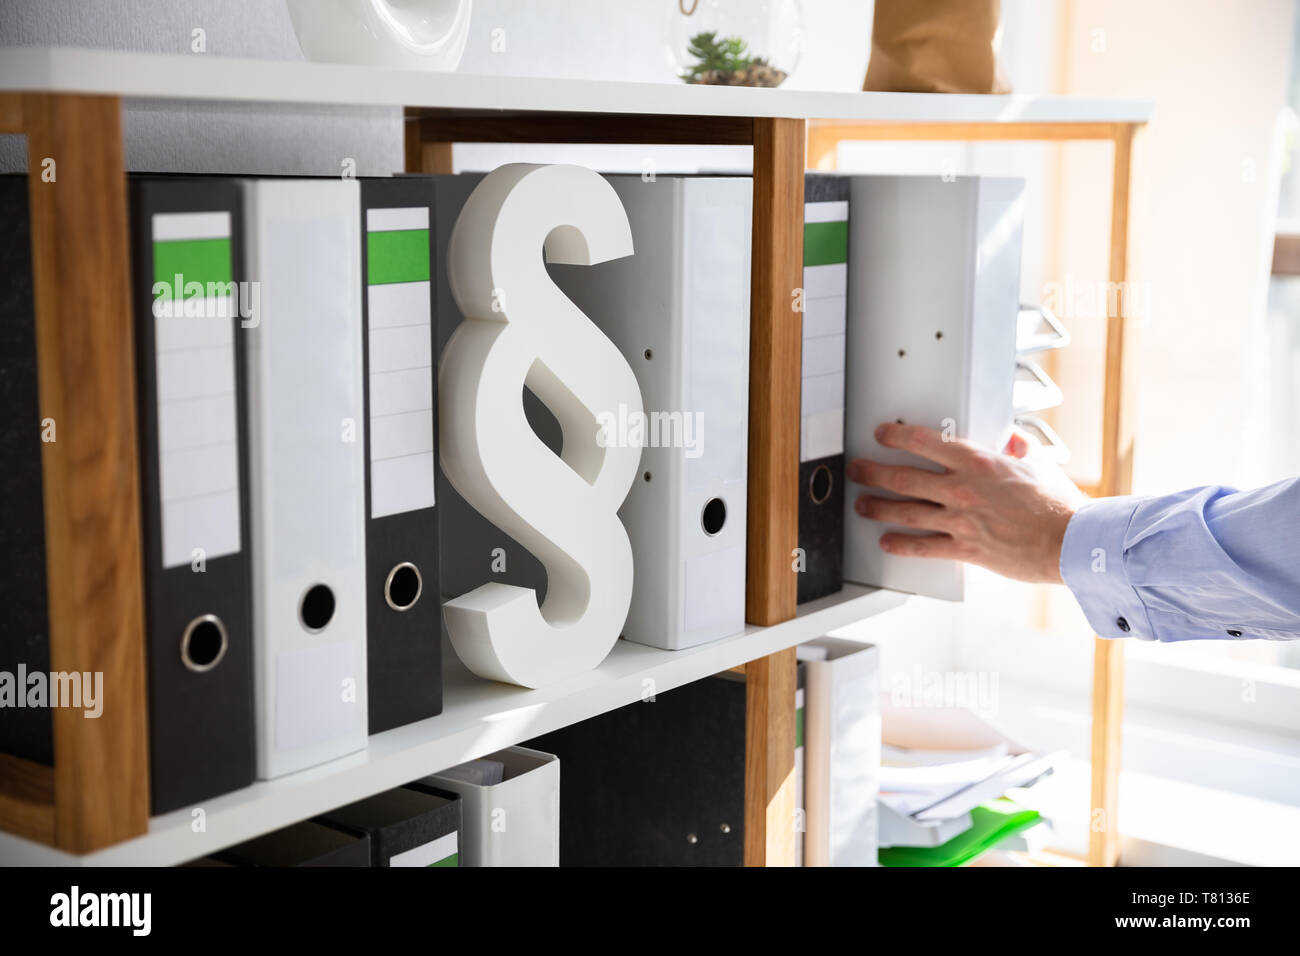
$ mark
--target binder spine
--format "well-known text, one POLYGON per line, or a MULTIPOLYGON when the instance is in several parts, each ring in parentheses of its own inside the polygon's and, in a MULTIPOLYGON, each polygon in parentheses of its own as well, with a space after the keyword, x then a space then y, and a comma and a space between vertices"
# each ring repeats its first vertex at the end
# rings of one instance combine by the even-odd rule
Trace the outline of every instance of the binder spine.
POLYGON ((493 785, 480 785, 442 774, 431 775, 420 783, 457 794, 461 799, 464 834, 462 865, 474 867, 529 866, 559 867, 560 801, 560 762, 554 755, 522 747, 511 747, 487 757, 505 764, 504 780, 493 785))
POLYGON ((461 801, 457 795, 417 782, 372 796, 352 804, 329 811, 319 818, 319 822, 331 827, 362 831, 368 834, 371 848, 371 865, 375 867, 459 867, 462 841, 462 820, 461 801))
POLYGON ((0 552, 10 559, 0 583, 0 606, 4 607, 4 626, 0 628, 0 671, 12 676, 16 692, 15 706, 5 708, 0 724, 0 752, 49 766, 53 764, 53 722, 50 708, 26 706, 27 674, 50 672, 50 656, 42 462, 42 443, 60 423, 43 421, 38 395, 36 337, 27 176, 22 174, 0 176, 0 220, 7 225, 0 239, 0 405, 5 411, 0 431, 0 552))
POLYGON ((256 656, 255 679, 259 778, 271 778, 329 760, 365 746, 367 723, 365 541, 364 381, 362 347, 359 190, 356 181, 245 180, 249 278, 261 284, 258 324, 244 332, 248 355, 253 605, 256 656))
POLYGON ((682 596, 679 647, 690 647, 744 630, 746 538, 752 179, 736 177, 715 178, 683 178, 679 252, 683 282, 681 361, 684 379, 683 407, 694 422, 693 446, 678 450, 683 472, 680 534, 683 554, 678 571, 682 596))
POLYGON ((805 760, 807 808, 806 864, 812 866, 875 866, 877 849, 877 803, 881 757, 880 728, 879 650, 874 646, 824 636, 809 643, 827 648, 827 659, 805 661, 807 698, 806 727, 807 755, 805 760))
MULTIPOLYGON (((850 254, 853 262, 847 354, 846 450, 849 457, 934 469, 934 463, 878 444, 872 436, 878 423, 895 420, 924 425, 994 449, 1011 421, 1010 392, 1014 369, 1024 181, 960 176, 948 182, 929 176, 857 176, 851 182, 850 254)), ((852 508, 859 488, 845 495, 845 579, 955 601, 964 596, 964 576, 960 563, 884 554, 877 541, 890 527, 857 515, 852 508)))
POLYGON ((132 185, 136 278, 135 289, 142 479, 152 812, 163 813, 248 784, 253 779, 252 647, 247 512, 247 438, 244 423, 245 364, 239 347, 241 299, 240 244, 241 209, 236 185, 222 180, 136 180, 132 185))
POLYGON ((751 202, 752 180, 740 177, 661 177, 650 183, 627 175, 609 178, 627 212, 635 245, 633 256, 591 268, 551 267, 558 285, 618 347, 637 376, 645 412, 640 474, 619 511, 633 547, 636 578, 623 638, 664 649, 683 649, 736 633, 744 628, 751 202))
POLYGON ((837 592, 843 585, 843 524, 845 485, 844 433, 845 411, 845 351, 847 326, 849 183, 846 178, 808 175, 805 188, 804 269, 799 487, 799 543, 804 564, 798 576, 797 601, 801 603, 837 592))
POLYGON ((363 252, 367 430, 366 435, 366 504, 367 654, 369 733, 376 733, 439 714, 442 708, 439 579, 439 527, 435 505, 436 367, 433 357, 434 270, 431 249, 433 182, 427 178, 386 179, 362 182, 363 252))
POLYGON ((560 862, 562 866, 742 866, 744 853, 745 733, 746 684, 743 675, 725 673, 657 694, 654 701, 630 704, 525 742, 522 746, 558 756, 560 764, 560 862))
MULTIPOLYGON (((1013 392, 1018 374, 1016 343, 1019 311, 1022 234, 1026 197, 1023 179, 980 177, 976 182, 972 245, 978 250, 972 257, 974 270, 971 321, 971 359, 969 366, 967 426, 971 440, 987 447, 1001 449, 1010 431, 1013 417, 1013 392), (993 236, 1004 239, 1000 244, 988 240, 993 236)), ((1048 403, 1055 404, 1060 402, 1060 390, 1047 378, 1044 391, 1048 403)))

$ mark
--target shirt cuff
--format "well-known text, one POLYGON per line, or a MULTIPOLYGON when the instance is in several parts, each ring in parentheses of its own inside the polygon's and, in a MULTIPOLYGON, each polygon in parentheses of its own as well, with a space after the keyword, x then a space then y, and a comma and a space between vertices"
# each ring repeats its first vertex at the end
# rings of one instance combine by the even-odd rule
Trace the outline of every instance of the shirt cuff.
POLYGON ((1144 605, 1129 581, 1125 564, 1124 541, 1139 500, 1131 497, 1115 497, 1087 502, 1072 516, 1063 539, 1059 567, 1063 581, 1073 594, 1097 635, 1104 638, 1135 637, 1148 640, 1155 639, 1144 605))

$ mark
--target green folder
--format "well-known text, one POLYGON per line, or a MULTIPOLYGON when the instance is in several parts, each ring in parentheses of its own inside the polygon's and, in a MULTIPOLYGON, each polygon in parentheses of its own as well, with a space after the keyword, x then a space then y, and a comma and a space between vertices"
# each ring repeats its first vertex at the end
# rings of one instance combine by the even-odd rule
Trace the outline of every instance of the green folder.
POLYGON ((1012 836, 1019 833, 1040 822, 1041 816, 1037 811, 1025 809, 1004 797, 974 808, 971 812, 972 824, 967 830, 938 847, 884 847, 877 852, 881 866, 902 867, 947 867, 960 866, 1012 836))

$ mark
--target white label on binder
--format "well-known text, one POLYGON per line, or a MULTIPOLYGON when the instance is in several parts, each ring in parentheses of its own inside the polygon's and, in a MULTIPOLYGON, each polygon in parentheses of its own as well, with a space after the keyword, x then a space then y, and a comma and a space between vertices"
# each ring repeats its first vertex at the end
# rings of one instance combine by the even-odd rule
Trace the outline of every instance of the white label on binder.
POLYGON ((810 298, 804 296, 803 335, 805 339, 831 335, 846 335, 847 291, 838 295, 810 298))
POLYGON ((848 200, 825 201, 809 202, 805 204, 805 223, 848 221, 848 200))
POLYGON ((154 242, 199 240, 208 239, 229 239, 231 235, 231 217, 228 211, 216 211, 199 213, 159 213, 152 217, 153 234, 152 238, 154 242))
POLYGON ((370 375, 371 416, 376 418, 418 410, 432 410, 432 377, 422 369, 416 368, 370 375))
POLYGON ((733 623, 734 608, 744 604, 745 581, 744 576, 745 547, 741 545, 719 551, 692 556, 686 559, 683 609, 683 628, 689 632, 733 623))
POLYGON ((805 417, 826 411, 843 411, 845 376, 842 373, 807 377, 802 380, 801 389, 802 412, 805 417))
MULTIPOLYGON (((823 265, 806 265, 804 271, 804 310, 802 326, 802 395, 800 445, 800 461, 804 462, 843 453, 844 382, 847 302, 847 263, 823 261, 823 265)), ((848 218, 848 201, 806 202, 804 212, 805 225, 846 222, 848 218)), ((824 260, 831 247, 822 246, 817 257, 824 260)))
POLYGON ((805 301, 809 299, 846 295, 847 283, 847 264, 840 263, 808 267, 804 269, 804 279, 805 301))
POLYGON ((353 644, 338 642, 317 647, 298 649, 278 655, 275 680, 276 746, 279 750, 291 750, 346 736, 355 726, 356 708, 366 706, 346 694, 347 681, 356 681, 359 673, 356 658, 357 648, 353 644))
POLYGON ((803 416, 801 422, 800 445, 800 461, 809 461, 839 454, 843 451, 844 424, 845 418, 844 412, 841 408, 821 411, 803 416))
POLYGON ((197 549, 208 559, 240 551, 239 449, 237 440, 233 321, 233 305, 227 284, 231 279, 231 219, 228 212, 158 214, 150 217, 157 280, 169 287, 161 296, 155 289, 154 317, 162 558, 163 568, 189 566, 197 549), (196 293, 186 299, 187 285, 196 293))
POLYGON ((418 847, 396 854, 389 858, 389 867, 426 867, 433 866, 458 853, 457 832, 451 832, 418 847))
POLYGON ((374 208, 367 210, 366 228, 368 232, 383 231, 425 230, 429 228, 428 208, 424 206, 410 207, 374 208))
POLYGON ((745 481, 748 419, 734 413, 748 402, 747 351, 737 345, 747 340, 749 273, 734 266, 735 249, 749 250, 743 236, 737 236, 735 209, 722 206, 691 206, 689 213, 688 283, 683 300, 688 311, 684 319, 691 342, 683 357, 687 372, 687 410, 697 413, 700 433, 696 437, 705 453, 687 457, 687 487, 707 486, 713 481, 740 482, 745 481))
POLYGON ((831 335, 816 337, 804 336, 802 356, 802 371, 803 377, 843 373, 844 361, 845 335, 831 335))
POLYGON ((402 208, 373 208, 367 211, 366 226, 370 260, 368 280, 368 365, 370 404, 370 516, 374 518, 432 507, 436 504, 432 414, 431 285, 428 272, 429 215, 427 206, 402 208))

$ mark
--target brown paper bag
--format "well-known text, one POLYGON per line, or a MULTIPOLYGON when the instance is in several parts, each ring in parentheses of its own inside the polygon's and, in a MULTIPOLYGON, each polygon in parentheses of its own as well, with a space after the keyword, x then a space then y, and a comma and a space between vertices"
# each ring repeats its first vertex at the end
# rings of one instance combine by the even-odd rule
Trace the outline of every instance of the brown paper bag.
POLYGON ((961 93, 1010 93, 1011 86, 992 45, 1000 17, 1000 0, 875 0, 870 59, 863 89, 871 91, 961 93))

